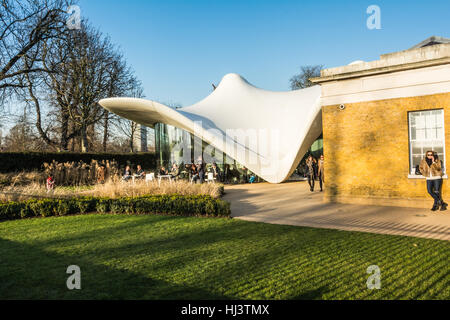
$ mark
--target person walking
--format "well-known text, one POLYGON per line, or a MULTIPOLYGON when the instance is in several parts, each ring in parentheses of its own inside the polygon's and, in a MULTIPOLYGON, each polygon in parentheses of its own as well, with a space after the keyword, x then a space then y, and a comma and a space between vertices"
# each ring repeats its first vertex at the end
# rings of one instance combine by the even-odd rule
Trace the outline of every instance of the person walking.
POLYGON ((320 191, 322 192, 323 191, 324 175, 324 155, 322 154, 319 159, 318 164, 318 175, 320 187, 320 191))
POLYGON ((202 184, 204 182, 205 178, 205 162, 204 164, 203 159, 200 159, 197 165, 198 177, 199 175, 200 183, 202 184))
POLYGON ((428 192, 434 200, 434 203, 432 209, 430 210, 435 211, 439 209, 443 211, 447 209, 448 204, 443 201, 441 192, 443 171, 441 162, 437 155, 432 151, 427 151, 419 166, 419 169, 422 175, 426 178, 427 188, 428 192))
POLYGON ((315 174, 316 168, 313 156, 311 155, 309 155, 306 161, 307 169, 307 171, 308 183, 310 187, 310 191, 312 192, 314 191, 315 179, 315 174))

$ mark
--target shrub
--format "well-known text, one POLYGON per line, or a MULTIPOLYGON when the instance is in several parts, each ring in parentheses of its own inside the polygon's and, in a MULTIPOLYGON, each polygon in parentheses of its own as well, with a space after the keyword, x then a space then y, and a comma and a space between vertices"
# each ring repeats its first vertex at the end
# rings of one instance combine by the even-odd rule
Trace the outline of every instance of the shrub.
POLYGON ((99 161, 106 160, 114 160, 118 162, 120 166, 124 166, 128 164, 140 164, 145 168, 156 168, 156 155, 153 153, 140 153, 136 154, 128 153, 123 154, 105 153, 86 153, 58 152, 51 153, 35 152, 19 152, 15 153, 5 152, 0 152, 0 162, 3 166, 0 166, 0 171, 1 173, 21 171, 25 168, 28 170, 40 170, 44 162, 50 163, 54 160, 61 163, 68 162, 75 162, 82 161, 89 164, 93 159, 99 161))
POLYGON ((10 202, 0 203, 0 220, 9 220, 39 216, 45 217, 52 216, 63 216, 69 214, 81 214, 96 211, 100 213, 131 214, 154 214, 156 213, 188 216, 192 215, 213 216, 230 216, 230 204, 223 200, 214 198, 207 195, 196 196, 170 195, 150 195, 152 196, 130 197, 125 197, 114 199, 90 197, 85 197, 70 199, 53 199, 31 200, 19 202, 10 202))
POLYGON ((104 198, 99 198, 97 202, 96 209, 98 212, 102 213, 106 213, 110 211, 110 199, 104 198))
POLYGON ((76 204, 78 207, 78 212, 83 214, 85 213, 94 211, 96 208, 96 199, 91 197, 83 197, 85 198, 80 198, 76 199, 76 204))
POLYGON ((110 210, 112 213, 121 214, 133 214, 134 212, 134 202, 133 198, 120 198, 116 199, 112 199, 110 202, 110 210))
POLYGON ((70 205, 68 201, 65 201, 59 200, 57 206, 57 211, 58 215, 62 215, 60 216, 66 215, 70 213, 70 205))

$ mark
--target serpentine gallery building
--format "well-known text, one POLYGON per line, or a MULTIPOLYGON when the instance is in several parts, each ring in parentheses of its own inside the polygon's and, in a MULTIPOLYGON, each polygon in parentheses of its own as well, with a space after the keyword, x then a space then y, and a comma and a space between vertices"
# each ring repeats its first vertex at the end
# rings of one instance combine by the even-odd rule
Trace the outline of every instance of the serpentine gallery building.
MULTIPOLYGON (((188 163, 203 157, 205 162, 245 167, 260 178, 271 183, 282 183, 291 177, 308 151, 323 152, 325 159, 325 201, 352 203, 407 206, 428 208, 430 201, 423 178, 416 169, 426 150, 435 150, 442 161, 445 172, 450 131, 445 129, 450 119, 450 39, 432 37, 407 50, 381 55, 379 60, 369 62, 357 61, 345 66, 321 70, 321 77, 310 79, 315 85, 309 88, 285 92, 272 92, 255 87, 237 74, 227 74, 214 91, 203 100, 191 106, 175 109, 154 101, 131 98, 110 98, 99 101, 102 106, 112 112, 146 126, 155 128, 156 148, 162 162, 188 163)), ((447 175, 444 175, 443 198, 449 196, 447 175)))

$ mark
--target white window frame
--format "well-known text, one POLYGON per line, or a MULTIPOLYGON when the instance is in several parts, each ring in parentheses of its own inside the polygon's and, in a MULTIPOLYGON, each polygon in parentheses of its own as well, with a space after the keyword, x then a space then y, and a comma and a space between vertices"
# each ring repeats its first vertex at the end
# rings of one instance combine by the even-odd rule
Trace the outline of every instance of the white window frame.
MULTIPOLYGON (((408 178, 415 179, 426 179, 421 175, 416 175, 411 171, 416 169, 412 167, 413 161, 412 142, 420 141, 420 140, 411 140, 412 135, 411 114, 420 112, 424 112, 441 111, 442 129, 443 157, 440 159, 444 165, 444 174, 443 178, 448 178, 446 172, 447 167, 446 164, 445 136, 445 124, 444 109, 428 109, 424 110, 419 110, 409 111, 407 114, 409 137, 408 135, 409 159, 409 169, 408 178)), ((425 142, 429 143, 430 140, 421 140, 425 142)), ((424 151, 423 154, 424 156, 424 151)))

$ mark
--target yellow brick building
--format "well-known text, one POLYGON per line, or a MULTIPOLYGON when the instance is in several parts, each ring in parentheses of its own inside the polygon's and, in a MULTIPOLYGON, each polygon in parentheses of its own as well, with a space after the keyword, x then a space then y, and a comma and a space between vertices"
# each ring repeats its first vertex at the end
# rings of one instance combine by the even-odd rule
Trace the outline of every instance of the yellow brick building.
MULTIPOLYGON (((322 70, 320 78, 310 79, 322 86, 322 112, 325 165, 325 200, 349 203, 354 203, 418 207, 431 208, 432 200, 426 190, 425 177, 416 174, 416 167, 428 149, 436 151, 446 169, 450 159, 450 40, 433 37, 408 50, 384 55, 378 60, 370 62, 359 61, 343 67, 322 70)), ((450 185, 445 174, 442 191, 444 200, 450 200, 450 185)))

